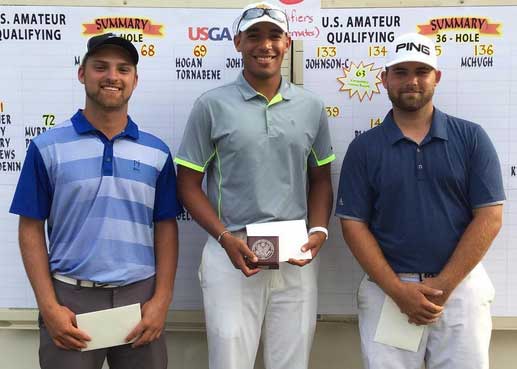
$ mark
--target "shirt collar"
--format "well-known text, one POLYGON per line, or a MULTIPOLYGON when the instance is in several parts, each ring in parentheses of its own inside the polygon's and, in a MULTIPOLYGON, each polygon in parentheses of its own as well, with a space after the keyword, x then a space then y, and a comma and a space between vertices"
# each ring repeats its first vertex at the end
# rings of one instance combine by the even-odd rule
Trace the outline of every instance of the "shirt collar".
MULTIPOLYGON (((433 113, 432 121, 431 125, 430 130, 427 136, 434 138, 438 138, 444 140, 448 140, 447 127, 447 119, 445 114, 436 108, 434 108, 433 113)), ((405 138, 402 132, 395 122, 393 116, 393 110, 390 110, 384 119, 382 124, 385 133, 389 141, 392 145, 405 138)))
POLYGON ((447 121, 447 115, 442 112, 436 108, 434 108, 433 115, 432 123, 429 135, 434 138, 439 138, 443 140, 448 140, 447 121))
MULTIPOLYGON (((74 128, 78 134, 85 134, 91 132, 96 132, 98 131, 86 118, 83 113, 83 109, 79 109, 74 115, 71 119, 74 128)), ((128 114, 128 121, 125 129, 116 137, 122 137, 126 136, 134 139, 138 139, 139 135, 139 130, 137 124, 133 122, 128 114)))
MULTIPOLYGON (((257 96, 263 96, 253 88, 244 77, 242 71, 236 79, 236 83, 238 88, 242 95, 245 100, 249 100, 257 96)), ((282 77, 280 87, 277 93, 281 94, 283 100, 290 100, 292 96, 292 88, 290 83, 286 79, 282 77)))

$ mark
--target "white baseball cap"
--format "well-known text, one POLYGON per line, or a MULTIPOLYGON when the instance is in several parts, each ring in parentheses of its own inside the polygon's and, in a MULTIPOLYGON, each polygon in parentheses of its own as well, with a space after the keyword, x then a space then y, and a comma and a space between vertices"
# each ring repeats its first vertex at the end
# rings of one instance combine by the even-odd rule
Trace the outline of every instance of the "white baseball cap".
POLYGON ((288 22, 287 17, 283 10, 279 7, 266 2, 251 3, 243 9, 241 14, 237 20, 234 29, 235 34, 245 31, 254 24, 261 22, 266 22, 273 23, 285 32, 288 32, 288 22))
POLYGON ((434 44, 432 40, 422 35, 415 33, 407 33, 396 38, 390 46, 388 52, 388 59, 385 65, 386 68, 404 62, 420 62, 428 65, 437 70, 437 58, 434 44))

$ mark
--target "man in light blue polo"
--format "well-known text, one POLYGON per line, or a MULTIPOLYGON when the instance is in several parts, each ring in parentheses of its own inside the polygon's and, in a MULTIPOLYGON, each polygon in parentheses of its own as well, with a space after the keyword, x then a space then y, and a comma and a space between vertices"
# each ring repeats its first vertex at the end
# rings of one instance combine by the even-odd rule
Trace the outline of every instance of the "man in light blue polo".
POLYGON ((85 87, 86 101, 84 110, 80 110, 70 119, 34 139, 30 144, 10 211, 20 215, 19 239, 22 256, 40 311, 40 366, 49 369, 100 369, 106 357, 111 369, 150 368, 163 369, 167 367, 167 354, 162 331, 171 299, 177 260, 177 230, 176 217, 182 208, 177 200, 174 168, 168 147, 158 138, 140 130, 127 114, 129 98, 137 84, 138 53, 132 43, 113 34, 105 34, 89 39, 87 52, 78 71, 78 79, 85 87), (140 303, 142 310, 142 319, 129 335, 127 341, 135 339, 134 344, 81 352, 91 337, 77 327, 75 314, 140 303), (46 220, 50 248, 47 254, 44 226, 46 220))
POLYGON ((382 80, 393 106, 381 125, 357 137, 348 148, 342 167, 335 215, 340 216, 344 238, 367 275, 360 284, 358 295, 359 322, 365 369, 420 369, 425 361, 426 369, 487 369, 491 327, 490 304, 494 295, 493 287, 480 262, 501 227, 502 204, 505 199, 500 166, 494 147, 484 130, 477 124, 448 115, 434 107, 432 100, 434 89, 441 77, 432 40, 417 34, 405 34, 396 39, 391 46, 386 70, 382 74, 382 80), (426 326, 416 353, 377 342, 374 337, 386 295, 395 302, 411 323, 426 326))
POLYGON ((246 246, 244 228, 247 224, 285 220, 308 219, 309 241, 304 247, 315 257, 326 239, 326 229, 332 205, 332 193, 330 177, 330 162, 335 158, 331 147, 326 114, 323 103, 312 94, 297 87, 282 78, 280 71, 282 60, 290 45, 286 15, 278 8, 266 3, 255 3, 244 8, 236 23, 235 48, 242 53, 244 69, 235 82, 207 92, 195 102, 175 161, 178 165, 178 188, 182 201, 193 217, 210 235, 204 249, 199 275, 203 292, 209 349, 209 368, 214 369, 253 369, 261 332, 264 344, 264 361, 267 369, 307 369, 316 319, 317 297, 316 283, 318 258, 309 264, 306 260, 289 260, 293 264, 281 263, 279 271, 267 270, 261 272, 246 261, 256 261, 256 257, 246 246), (201 190, 205 172, 207 176, 207 195, 201 190))

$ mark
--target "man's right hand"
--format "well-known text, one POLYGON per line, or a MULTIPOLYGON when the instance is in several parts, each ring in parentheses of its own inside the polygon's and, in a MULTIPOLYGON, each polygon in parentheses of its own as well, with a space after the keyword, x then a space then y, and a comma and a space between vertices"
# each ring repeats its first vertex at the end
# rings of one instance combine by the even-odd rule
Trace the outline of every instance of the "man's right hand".
POLYGON ((225 250, 227 254, 235 268, 240 269, 245 276, 249 277, 259 272, 261 269, 252 266, 252 264, 258 262, 258 258, 256 256, 249 248, 245 242, 239 238, 227 232, 222 238, 220 243, 225 250))
POLYGON ((90 341, 91 339, 88 335, 77 327, 76 316, 71 310, 66 307, 61 305, 58 305, 53 308, 44 312, 42 310, 41 312, 45 325, 55 345, 62 349, 69 350, 79 350, 87 347, 86 341, 90 341))
POLYGON ((418 325, 425 325, 433 323, 437 321, 443 312, 443 307, 435 304, 430 301, 426 296, 440 296, 443 292, 420 283, 402 282, 400 287, 392 297, 395 302, 403 313, 409 317, 409 322, 418 325))

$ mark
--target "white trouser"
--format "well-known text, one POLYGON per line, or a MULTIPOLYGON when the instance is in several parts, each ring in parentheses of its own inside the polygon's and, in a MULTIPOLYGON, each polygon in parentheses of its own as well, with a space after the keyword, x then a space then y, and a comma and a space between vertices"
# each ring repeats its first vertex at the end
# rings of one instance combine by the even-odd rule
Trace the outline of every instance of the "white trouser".
POLYGON ((204 248, 199 274, 203 294, 209 351, 209 369, 253 369, 261 332, 263 327, 262 337, 264 348, 264 361, 266 369, 304 369, 308 367, 309 356, 315 328, 317 309, 317 259, 302 268, 281 262, 279 270, 264 270, 253 276, 248 278, 232 265, 224 249, 210 236, 204 248))
POLYGON ((494 289, 482 265, 480 263, 457 287, 446 302, 443 314, 436 323, 426 326, 418 352, 412 352, 377 343, 373 340, 385 297, 384 292, 365 275, 360 285, 358 293, 359 324, 364 365, 365 369, 420 369, 425 361, 426 369, 488 369, 490 360, 488 356, 492 325, 490 311, 490 305, 494 297, 494 289))

